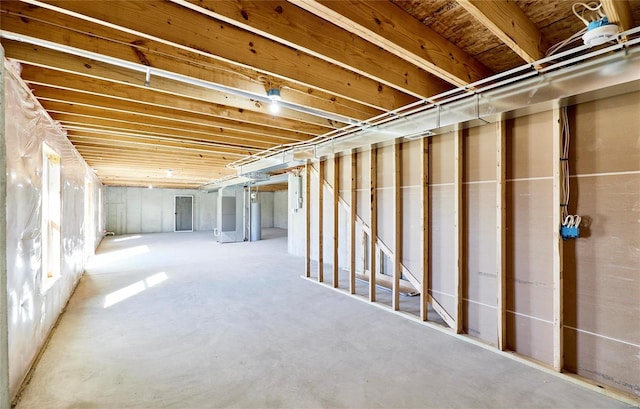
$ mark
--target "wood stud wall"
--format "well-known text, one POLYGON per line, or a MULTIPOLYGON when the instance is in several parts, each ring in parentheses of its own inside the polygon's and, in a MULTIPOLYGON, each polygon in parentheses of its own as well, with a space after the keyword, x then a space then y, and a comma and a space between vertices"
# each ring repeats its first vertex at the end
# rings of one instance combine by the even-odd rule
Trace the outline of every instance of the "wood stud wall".
MULTIPOLYGON (((369 165, 369 196, 370 222, 368 227, 357 215, 358 177, 358 166, 367 165, 358 161, 357 150, 352 150, 347 161, 347 156, 333 158, 333 260, 333 287, 338 287, 338 271, 339 249, 348 254, 349 276, 348 292, 356 295, 357 246, 363 249, 360 262, 368 279, 368 300, 376 303, 376 286, 388 280, 376 280, 380 266, 379 252, 384 251, 393 261, 391 310, 400 311, 401 274, 410 273, 403 263, 403 170, 403 149, 407 149, 408 143, 397 142, 388 147, 371 146, 368 153, 369 165), (393 161, 393 246, 386 246, 378 235, 379 190, 379 149, 391 149, 393 161), (349 197, 343 200, 348 216, 348 249, 339 245, 340 165, 342 160, 351 181, 349 187, 343 186, 349 197), (369 238, 366 243, 356 243, 356 235, 365 235, 369 238)), ((467 228, 464 222, 464 185, 465 156, 463 139, 465 135, 462 129, 454 130, 453 149, 454 179, 453 201, 454 209, 453 225, 455 241, 452 255, 455 259, 453 275, 455 282, 455 311, 447 311, 431 297, 431 269, 430 250, 431 244, 430 163, 430 138, 422 138, 419 147, 419 188, 418 192, 420 225, 420 246, 419 265, 422 271, 414 276, 412 284, 420 294, 419 320, 427 321, 430 306, 437 312, 450 327, 452 332, 460 334, 465 330, 465 274, 471 274, 465 271, 467 228)), ((496 222, 495 232, 496 304, 496 348, 500 351, 507 351, 507 296, 508 292, 507 227, 507 150, 508 122, 503 119, 493 125, 495 139, 493 143, 495 151, 495 200, 496 222)), ((562 145, 561 107, 552 110, 552 136, 553 222, 554 230, 551 244, 553 251, 553 358, 549 370, 560 372, 564 370, 563 308, 563 242, 560 236, 562 173, 561 161, 562 145)), ((318 273, 318 281, 323 282, 323 187, 327 160, 318 163, 318 273)), ((310 220, 307 216, 306 277, 310 277, 311 250, 310 245, 310 220)), ((311 183, 307 176, 306 185, 306 214, 311 215, 310 198, 311 183)), ((527 356, 515 354, 518 360, 531 361, 527 356)), ((306 175, 310 175, 311 166, 306 164, 306 175)), ((607 394, 619 396, 615 391, 607 390, 607 394)))

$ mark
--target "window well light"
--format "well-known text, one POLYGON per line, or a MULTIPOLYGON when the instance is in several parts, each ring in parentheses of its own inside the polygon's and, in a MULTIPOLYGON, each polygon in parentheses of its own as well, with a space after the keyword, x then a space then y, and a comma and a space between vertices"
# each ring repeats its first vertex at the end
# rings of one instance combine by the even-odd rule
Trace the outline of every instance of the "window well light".
POLYGON ((275 88, 270 88, 267 93, 268 98, 272 101, 269 108, 271 113, 274 114, 278 113, 280 108, 279 103, 278 103, 281 99, 281 97, 280 90, 275 88))

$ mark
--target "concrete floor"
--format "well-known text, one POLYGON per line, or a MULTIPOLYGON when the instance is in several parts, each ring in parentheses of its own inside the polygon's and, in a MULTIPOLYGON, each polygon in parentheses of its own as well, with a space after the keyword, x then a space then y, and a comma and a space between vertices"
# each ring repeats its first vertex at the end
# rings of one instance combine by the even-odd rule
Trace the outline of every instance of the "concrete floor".
POLYGON ((253 243, 217 244, 210 233, 173 233, 112 237, 104 240, 93 263, 82 280, 16 408, 149 408, 280 407, 425 408, 429 407, 484 408, 623 408, 627 405, 447 335, 300 278, 304 260, 286 254, 286 232, 274 229, 263 233, 264 240, 253 243))

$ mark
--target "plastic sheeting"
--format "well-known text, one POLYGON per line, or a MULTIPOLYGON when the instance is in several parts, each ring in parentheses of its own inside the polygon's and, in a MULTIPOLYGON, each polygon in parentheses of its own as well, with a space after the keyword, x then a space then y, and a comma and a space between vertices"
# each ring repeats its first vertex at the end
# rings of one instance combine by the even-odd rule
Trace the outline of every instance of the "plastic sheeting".
POLYGON ((93 252, 102 235, 102 221, 98 219, 102 185, 69 141, 60 126, 51 119, 19 77, 19 67, 5 61, 6 144, 7 160, 7 274, 10 384, 10 395, 14 396, 56 320, 68 300, 84 269, 85 262, 93 252), (60 218, 61 241, 60 260, 60 278, 45 290, 42 278, 42 204, 43 142, 60 156, 61 213, 60 218))

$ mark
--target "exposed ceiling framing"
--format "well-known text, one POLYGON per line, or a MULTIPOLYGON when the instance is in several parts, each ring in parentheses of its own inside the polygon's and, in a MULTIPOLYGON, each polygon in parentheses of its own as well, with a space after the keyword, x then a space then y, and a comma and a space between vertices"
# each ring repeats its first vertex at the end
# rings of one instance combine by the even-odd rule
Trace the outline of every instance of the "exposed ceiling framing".
MULTIPOLYGON (((2 44, 8 57, 22 63, 22 76, 46 110, 66 129, 70 140, 107 186, 199 187, 224 176, 236 174, 227 164, 259 152, 308 140, 438 94, 542 58, 550 46, 570 37, 585 26, 571 13, 572 2, 544 0, 327 1, 323 0, 255 1, 182 0, 96 1, 1 1, 2 44), (279 114, 270 114, 267 89, 280 88, 283 102, 279 114)), ((640 1, 603 0, 603 7, 610 19, 626 30, 640 24, 640 1)))

